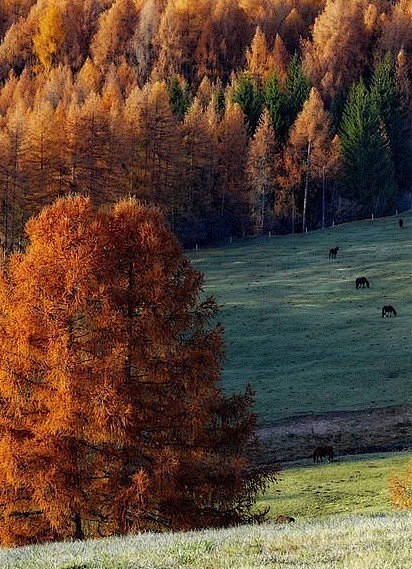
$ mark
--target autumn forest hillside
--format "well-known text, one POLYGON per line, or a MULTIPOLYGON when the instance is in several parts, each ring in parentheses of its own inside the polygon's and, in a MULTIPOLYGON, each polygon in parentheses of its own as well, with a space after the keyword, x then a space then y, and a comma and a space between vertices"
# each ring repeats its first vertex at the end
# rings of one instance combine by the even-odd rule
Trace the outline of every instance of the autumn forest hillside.
POLYGON ((1 218, 0 235, 4 253, 24 247, 24 226, 27 219, 57 197, 73 193, 87 193, 98 205, 131 195, 160 207, 183 244, 191 245, 237 235, 300 231, 351 219, 383 215, 409 207, 412 178, 412 6, 411 0, 0 0, 0 170, 1 218))

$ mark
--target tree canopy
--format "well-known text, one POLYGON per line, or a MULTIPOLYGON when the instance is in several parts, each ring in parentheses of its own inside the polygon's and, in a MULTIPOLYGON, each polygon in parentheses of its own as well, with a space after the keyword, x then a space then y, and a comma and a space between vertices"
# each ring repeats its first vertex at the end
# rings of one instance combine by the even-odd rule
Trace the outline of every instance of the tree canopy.
MULTIPOLYGON (((0 238, 4 254, 19 248, 24 240, 24 224, 28 218, 60 196, 87 190, 94 203, 113 202, 130 194, 160 208, 175 233, 186 246, 249 233, 290 231, 303 216, 309 229, 321 226, 319 210, 324 209, 326 224, 348 220, 354 215, 389 214, 408 205, 412 173, 412 15, 409 0, 66 0, 7 0, 0 3, 0 151, 3 158, 0 170, 0 238), (312 178, 312 194, 306 214, 299 196, 304 191, 305 179, 294 185, 298 197, 292 209, 286 196, 296 171, 306 168, 303 155, 298 165, 285 149, 292 147, 292 128, 314 88, 319 94, 324 110, 332 116, 331 140, 347 131, 347 111, 353 104, 353 88, 362 81, 370 94, 390 157, 384 187, 377 186, 374 168, 364 168, 365 183, 371 190, 354 191, 356 173, 348 157, 346 142, 334 147, 345 167, 329 170, 328 183, 312 178), (274 143, 279 149, 266 201, 271 208, 264 224, 256 224, 252 187, 240 189, 246 180, 249 146, 266 110, 270 113, 274 143), (246 144, 238 136, 239 148, 232 143, 237 180, 232 182, 222 168, 222 134, 228 116, 247 125, 246 144), (188 145, 187 127, 199 123, 202 145, 188 145), (230 108, 235 103, 240 106, 243 115, 230 108), (349 204, 346 209, 335 204, 349 204)), ((377 137, 363 137, 360 131, 356 134, 370 157, 378 152, 382 168, 384 151, 377 151, 377 137)))
POLYGON ((58 200, 27 223, 29 243, 24 253, 12 256, 0 279, 0 338, 2 346, 0 373, 0 540, 4 544, 21 544, 49 540, 105 536, 136 530, 183 529, 239 523, 253 518, 251 508, 256 491, 264 486, 267 479, 262 473, 253 473, 245 452, 253 437, 255 417, 251 410, 252 392, 225 397, 219 386, 223 352, 222 327, 214 321, 218 309, 214 298, 202 296, 202 275, 192 268, 159 212, 132 199, 120 202, 108 209, 96 209, 87 197, 69 197, 58 200))

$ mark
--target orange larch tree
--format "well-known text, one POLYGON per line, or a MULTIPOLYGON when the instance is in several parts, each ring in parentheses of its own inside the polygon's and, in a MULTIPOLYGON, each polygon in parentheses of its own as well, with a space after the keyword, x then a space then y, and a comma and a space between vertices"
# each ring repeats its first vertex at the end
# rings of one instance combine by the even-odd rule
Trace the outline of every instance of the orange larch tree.
POLYGON ((15 250, 21 240, 23 231, 24 207, 24 177, 22 164, 27 154, 28 147, 25 143, 28 110, 23 100, 17 99, 15 106, 11 106, 4 120, 2 129, 0 133, 0 150, 2 158, 2 164, 0 170, 1 197, 2 203, 1 212, 3 233, 1 245, 4 253, 15 250))
POLYGON ((118 153, 121 148, 114 142, 117 138, 114 127, 113 117, 108 107, 99 95, 92 93, 81 106, 73 102, 68 111, 66 122, 66 139, 69 170, 69 183, 73 192, 79 192, 87 190, 96 203, 113 202, 119 197, 119 185, 121 166, 121 159, 118 153))
POLYGON ((67 174, 67 160, 64 152, 65 142, 64 132, 65 115, 60 105, 55 111, 50 103, 43 101, 27 113, 25 133, 23 144, 26 150, 22 160, 22 175, 24 183, 24 210, 26 219, 54 201, 57 197, 68 193, 67 174))
POLYGON ((147 199, 159 206, 168 214, 171 210, 173 199, 173 186, 176 181, 177 158, 180 147, 180 134, 177 120, 172 111, 166 84, 162 82, 147 83, 137 99, 137 111, 136 116, 133 120, 139 133, 138 148, 135 152, 139 154, 139 170, 137 174, 138 179, 135 183, 138 188, 137 196, 142 199, 147 199))
POLYGON ((54 65, 60 60, 66 38, 67 32, 65 25, 64 12, 64 2, 56 0, 49 0, 45 5, 44 11, 41 15, 39 20, 37 32, 33 38, 34 53, 42 66, 48 69, 54 65))
MULTIPOLYGON (((183 222, 183 227, 187 227, 194 242, 205 239, 205 231, 204 227, 206 219, 211 213, 212 200, 214 183, 217 176, 217 158, 213 149, 213 139, 206 113, 202 108, 199 99, 195 98, 185 116, 181 129, 182 138, 181 155, 179 162, 180 182, 174 192, 174 209, 183 222)), ((191 242, 186 237, 185 242, 191 242)))
POLYGON ((274 130, 271 124, 270 115, 266 108, 261 118, 253 138, 250 143, 248 152, 247 171, 250 190, 251 215, 254 226, 255 233, 262 233, 271 228, 271 214, 273 209, 276 172, 275 166, 277 150, 274 130))
POLYGON ((412 509, 412 460, 409 460, 405 472, 403 476, 399 476, 394 473, 391 476, 389 480, 389 489, 391 496, 391 503, 392 507, 402 509, 412 509))
POLYGON ((245 122, 245 116, 238 104, 229 103, 226 107, 224 116, 217 126, 216 133, 218 142, 217 149, 220 178, 219 207, 221 216, 230 226, 234 234, 241 234, 246 232, 245 222, 246 214, 249 205, 248 200, 245 165, 246 166, 248 138, 245 122))
POLYGON ((364 0, 334 0, 326 3, 325 8, 315 21, 313 28, 312 39, 304 41, 303 58, 303 67, 324 98, 329 101, 341 91, 347 92, 351 84, 358 80, 369 64, 368 57, 371 34, 365 23, 365 12, 368 2, 364 0))
POLYGON ((301 171, 302 185, 302 190, 299 201, 302 202, 302 231, 306 231, 309 208, 310 195, 315 193, 314 188, 310 193, 309 188, 310 183, 314 181, 320 182, 328 164, 332 138, 331 133, 331 117, 325 109, 322 99, 316 88, 312 87, 309 96, 291 129, 285 151, 295 165, 296 171, 301 171))
POLYGON ((0 280, 0 336, 3 350, 0 371, 0 536, 2 545, 103 536, 141 530, 182 529, 239 523, 252 517, 251 507, 255 493, 269 480, 265 473, 252 474, 244 452, 253 434, 255 418, 251 411, 251 391, 225 398, 218 385, 223 353, 222 328, 213 321, 218 309, 214 298, 201 297, 202 275, 193 269, 159 213, 130 199, 104 210, 95 210, 89 197, 62 198, 27 223, 28 243, 25 253, 12 256, 0 280))
POLYGON ((263 77, 265 77, 273 67, 273 63, 266 38, 260 27, 257 27, 256 31, 250 46, 246 51, 247 68, 252 77, 253 77, 258 81, 263 77))
POLYGON ((94 61, 99 67, 106 68, 111 62, 118 61, 123 54, 130 52, 131 39, 137 24, 138 14, 137 2, 134 0, 116 0, 107 11, 101 14, 99 20, 99 27, 93 39, 91 50, 94 57, 94 61))

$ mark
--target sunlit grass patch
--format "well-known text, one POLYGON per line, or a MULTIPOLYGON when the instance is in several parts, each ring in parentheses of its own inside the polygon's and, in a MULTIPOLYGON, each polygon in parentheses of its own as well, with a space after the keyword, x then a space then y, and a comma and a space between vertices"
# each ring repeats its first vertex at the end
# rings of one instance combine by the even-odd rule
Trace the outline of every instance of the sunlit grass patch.
POLYGON ((411 457, 410 453, 377 453, 373 454, 338 457, 331 463, 313 464, 309 459, 288 467, 281 472, 279 482, 273 484, 257 504, 258 508, 270 507, 270 517, 274 519, 280 514, 289 515, 303 521, 325 519, 329 517, 353 514, 366 515, 388 514, 391 512, 390 497, 388 490, 388 480, 391 473, 402 471, 411 457))
POLYGON ((341 568, 360 569, 407 568, 412 557, 412 515, 403 514, 394 516, 357 517, 353 516, 338 520, 303 524, 298 522, 292 526, 269 524, 195 532, 168 534, 144 534, 119 538, 70 543, 62 543, 5 550, 0 550, 0 566, 5 569, 179 569, 186 567, 193 567, 201 569, 243 569, 267 567, 276 568, 341 568))

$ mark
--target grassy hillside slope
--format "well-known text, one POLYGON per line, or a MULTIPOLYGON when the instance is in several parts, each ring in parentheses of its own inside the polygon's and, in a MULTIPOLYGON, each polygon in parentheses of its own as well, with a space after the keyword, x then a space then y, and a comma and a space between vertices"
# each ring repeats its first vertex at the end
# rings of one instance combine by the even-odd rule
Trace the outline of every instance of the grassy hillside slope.
POLYGON ((276 519, 279 514, 292 516, 299 521, 309 521, 326 519, 331 516, 360 515, 380 515, 392 513, 388 488, 388 482, 392 472, 402 476, 411 457, 411 453, 379 453, 340 457, 333 462, 320 465, 304 461, 299 461, 288 465, 281 471, 279 481, 273 484, 257 502, 258 509, 270 507, 269 518, 276 519))
POLYGON ((405 214, 405 228, 401 230, 395 217, 351 223, 302 235, 259 238, 191 253, 194 266, 205 273, 205 292, 214 294, 222 306, 220 317, 226 328, 227 357, 222 383, 229 391, 238 390, 250 382, 257 392, 257 409, 261 426, 270 425, 276 420, 301 414, 375 408, 412 403, 412 346, 410 340, 412 316, 412 215, 405 214), (398 312, 397 318, 381 318, 381 309, 384 304, 392 304, 398 312), (367 276, 372 288, 355 290, 355 277, 367 276), (335 246, 340 248, 337 260, 328 260, 329 249, 335 246))
POLYGON ((412 515, 398 515, 369 518, 352 517, 341 520, 284 526, 271 524, 256 526, 239 527, 225 530, 212 530, 179 534, 142 534, 125 538, 116 538, 84 542, 32 546, 13 550, 0 550, 0 566, 4 569, 175 569, 186 567, 194 567, 204 569, 244 569, 261 567, 282 568, 309 568, 404 569, 409 566, 412 555, 412 515))

